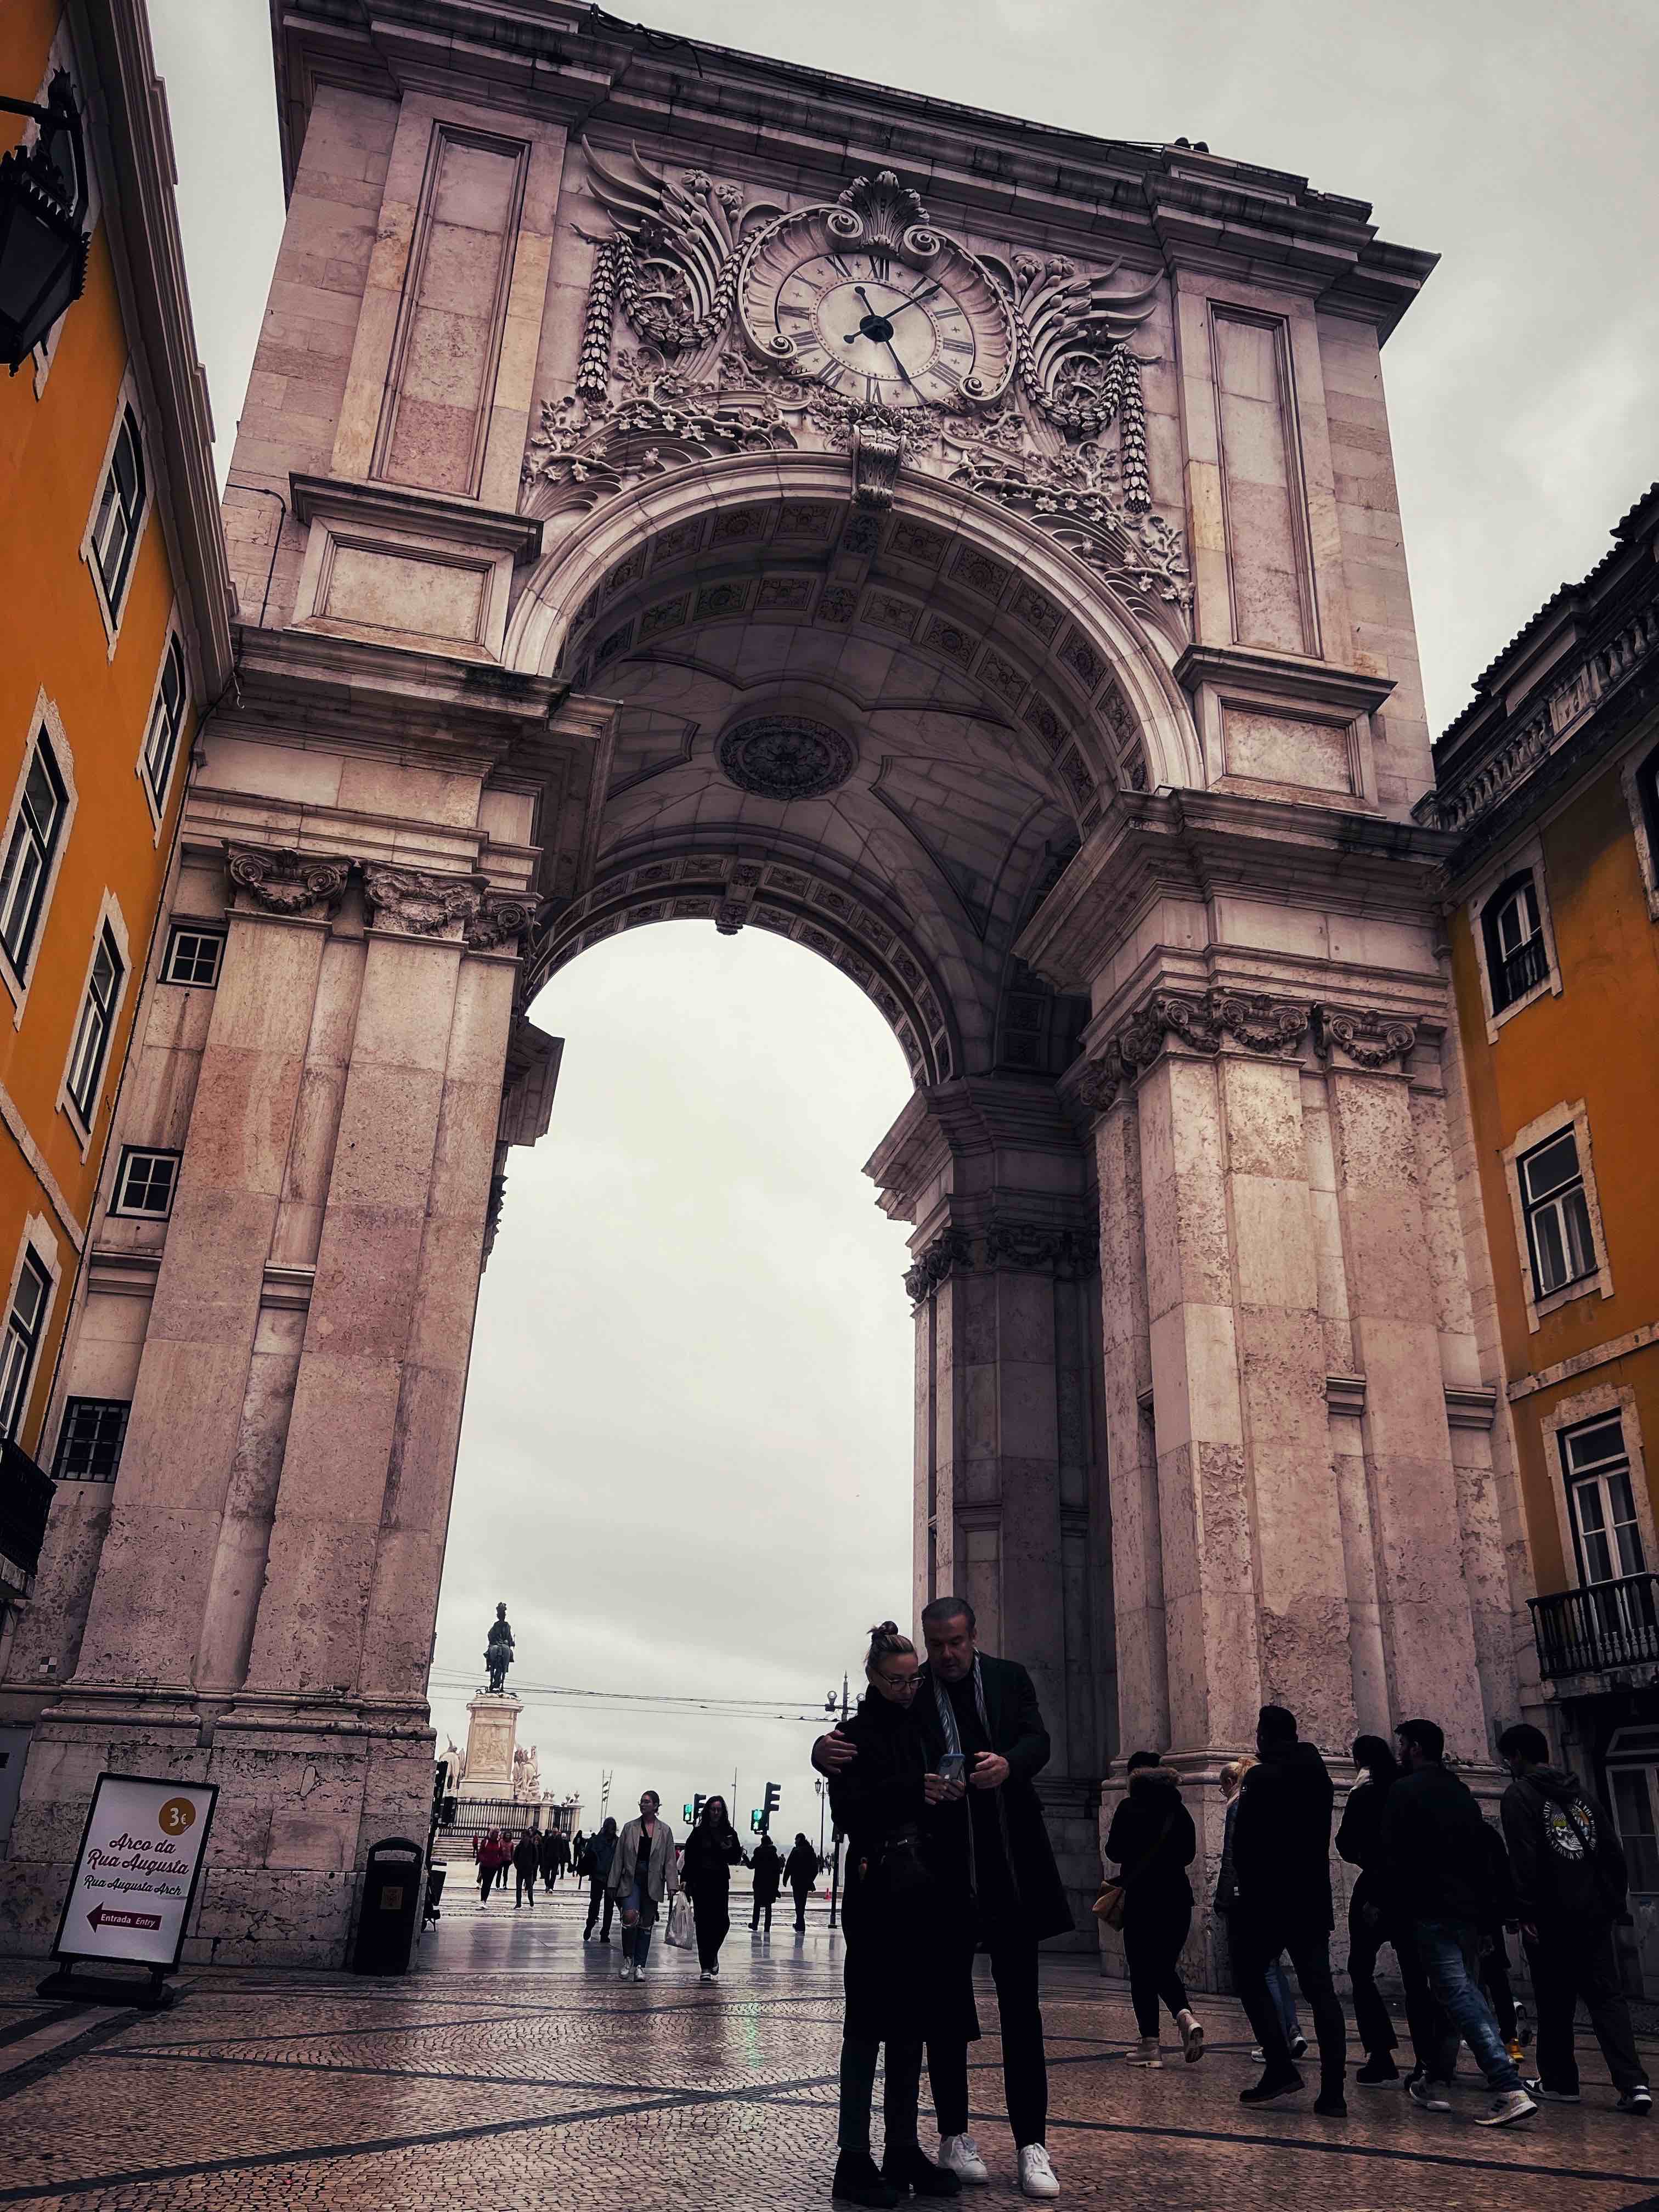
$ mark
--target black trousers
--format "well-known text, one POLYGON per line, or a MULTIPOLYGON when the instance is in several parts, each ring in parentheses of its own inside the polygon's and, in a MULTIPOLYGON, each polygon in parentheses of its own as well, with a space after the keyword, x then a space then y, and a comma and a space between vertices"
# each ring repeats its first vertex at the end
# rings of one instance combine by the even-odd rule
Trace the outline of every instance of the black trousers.
POLYGON ((754 1902, 751 1917, 751 1929, 757 1927, 763 1913, 765 1923, 765 1932, 770 1934, 775 1899, 757 1899, 754 1902))
POLYGON ((810 1883, 804 1886, 792 1885, 795 1906, 795 1928, 802 1930, 805 1925, 805 1906, 811 1887, 810 1883))
POLYGON ((1538 2006, 1536 2047, 1540 2078, 1546 2087, 1563 2091, 1577 2090, 1579 2081, 1574 2044, 1574 2019, 1577 2000, 1582 1998, 1615 2087, 1622 2092, 1647 2079, 1637 2053, 1626 1999, 1620 1988, 1610 1920, 1540 1923, 1538 1942, 1525 1944, 1538 2006))
POLYGON ((1155 2039, 1158 2033, 1158 2002, 1161 1998, 1173 2018, 1188 2007, 1188 1995, 1178 1970, 1179 1956, 1191 1927, 1191 1900, 1153 1900, 1129 1904, 1122 1929, 1133 2007, 1139 2032, 1143 2039, 1155 2039))
POLYGON ((614 1896, 605 1885, 605 1877, 596 1875, 590 1877, 590 1899, 585 1933, 591 1936, 600 1917, 602 1905, 603 1911, 602 1942, 609 1942, 615 1903, 614 1896))
POLYGON ((1311 2010, 1320 2052, 1322 2082, 1326 2088, 1340 2091, 1346 2075, 1346 2021, 1330 1971, 1328 1931, 1271 1923, 1242 1911, 1232 1915, 1233 1965, 1237 1990, 1270 2075, 1280 2075, 1294 2070, 1283 2024, 1267 1984, 1267 1967, 1280 1951, 1287 1951, 1302 1993, 1311 2010))
MULTIPOLYGON (((1003 1924, 989 1936, 988 1951, 1000 2012, 1006 2107, 1017 2148, 1045 2141, 1047 2131, 1048 2089, 1042 2024, 1038 1996, 1038 1952, 1036 1940, 1019 1929, 1003 1924)), ((928 2073, 941 2137, 967 2132, 969 2118, 968 2046, 965 2038, 934 2036, 927 2043, 928 2073)), ((971 1956, 962 1964, 971 1970, 971 1956)))
POLYGON ((1397 2041, 1390 2016, 1376 1986, 1375 1974, 1378 1954, 1385 1944, 1395 1948, 1397 1960, 1400 1949, 1380 1917, 1373 1918, 1365 1902, 1358 1893, 1350 1904, 1348 1920, 1349 1942, 1347 1970, 1351 1978, 1356 2033, 1369 2058, 1386 2057, 1395 2049, 1397 2041))
POLYGON ((530 1903, 533 1908, 536 1876, 534 1873, 527 1875, 515 1868, 515 1906, 522 1904, 527 1893, 530 1903))
POLYGON ((1499 2033, 1507 2045, 1515 2041, 1516 2034, 1516 2014, 1510 1973, 1505 1937, 1501 1929, 1483 1932, 1479 1979, 1494 2014, 1499 2033))
POLYGON ((706 1971, 717 1966, 720 1948, 729 1930, 729 1891, 724 1887, 713 1890, 694 1889, 692 1895, 700 1966, 706 1971))

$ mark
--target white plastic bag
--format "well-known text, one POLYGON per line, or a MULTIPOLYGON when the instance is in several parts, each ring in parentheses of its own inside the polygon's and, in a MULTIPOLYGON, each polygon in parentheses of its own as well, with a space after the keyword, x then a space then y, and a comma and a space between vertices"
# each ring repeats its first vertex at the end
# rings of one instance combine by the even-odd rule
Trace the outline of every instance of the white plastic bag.
POLYGON ((687 1891, 682 1888, 675 1893, 668 1915, 665 1936, 666 1943, 678 1948, 691 1948, 696 1945, 695 1915, 691 1899, 687 1891))

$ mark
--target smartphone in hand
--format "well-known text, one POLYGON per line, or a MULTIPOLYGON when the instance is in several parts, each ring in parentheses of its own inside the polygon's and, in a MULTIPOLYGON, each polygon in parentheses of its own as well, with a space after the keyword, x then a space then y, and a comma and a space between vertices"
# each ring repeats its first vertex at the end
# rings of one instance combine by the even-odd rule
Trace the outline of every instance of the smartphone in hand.
POLYGON ((947 1752, 939 1758, 937 1771, 948 1784, 965 1783, 968 1764, 967 1755, 961 1752, 947 1752))

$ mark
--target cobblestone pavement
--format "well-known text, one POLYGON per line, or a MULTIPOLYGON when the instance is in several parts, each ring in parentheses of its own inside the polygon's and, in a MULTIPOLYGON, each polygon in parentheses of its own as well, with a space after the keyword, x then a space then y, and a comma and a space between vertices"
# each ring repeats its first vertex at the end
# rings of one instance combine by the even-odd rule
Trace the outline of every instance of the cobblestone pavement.
MULTIPOLYGON (((0 2203, 76 2209, 329 2205, 331 2212, 430 2212, 728 2207, 805 2208, 826 2204, 833 2150, 840 2007, 838 1942, 818 1925, 797 1940, 784 1913, 769 1942, 733 1929, 718 1984, 700 1985, 696 1960, 658 1943, 643 1986, 617 1982, 617 1947, 583 1946, 577 1899, 568 1892, 521 1911, 499 1896, 483 1909, 464 1893, 422 1943, 416 1971, 395 1983, 335 1975, 195 1970, 190 1995, 168 2015, 97 2012, 82 2034, 31 1995, 39 1966, 0 1963, 0 2203)), ((1255 2073, 1242 2014, 1229 2000, 1204 2001, 1208 2054, 1189 2069, 1171 2046, 1161 2073, 1125 2065, 1135 2032, 1126 1995, 1077 1958, 1045 1960, 1044 2006, 1051 2073, 1050 2150, 1068 2203, 1222 2212, 1316 2203, 1320 2212, 1659 2211, 1659 2124, 1618 2116, 1599 2056, 1580 2023, 1586 2101, 1502 2132, 1474 2127, 1484 2098, 1468 2059, 1450 2117, 1418 2114, 1397 2091, 1350 2088, 1346 2122, 1319 2121, 1305 2096, 1268 2112, 1242 2112, 1236 2096, 1255 2073)), ((1018 2205, 988 1983, 973 2081, 974 2124, 994 2179, 969 2201, 981 2212, 1018 2205)))

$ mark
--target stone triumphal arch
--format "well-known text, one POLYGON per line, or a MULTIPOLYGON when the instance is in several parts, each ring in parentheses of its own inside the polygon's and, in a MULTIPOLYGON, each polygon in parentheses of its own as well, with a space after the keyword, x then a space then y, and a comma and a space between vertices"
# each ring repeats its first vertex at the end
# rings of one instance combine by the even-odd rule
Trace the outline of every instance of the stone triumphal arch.
POLYGON ((1054 1735, 1048 1807, 1074 1890, 1093 1887, 1103 1784, 1119 1745, 1158 1743, 1205 1785, 1273 1695, 1328 1746, 1405 1709, 1433 1711, 1471 1760, 1514 1703, 1513 1504, 1492 1468, 1493 1355, 1474 1322, 1486 1269, 1435 915, 1440 842, 1409 814, 1430 771, 1378 353, 1431 263, 1381 240, 1363 204, 1195 149, 1086 140, 617 27, 585 9, 459 0, 294 0, 276 48, 290 210, 225 505, 241 609, 237 685, 204 726, 168 921, 152 953, 115 1142, 181 1155, 170 1219, 96 1215, 58 1395, 128 1407, 115 1484, 60 1483, 35 1592, 7 1645, 0 1698, 33 1735, 0 1899, 11 1942, 49 1932, 97 1771, 177 1771, 223 1784, 197 1941, 204 1955, 338 1960, 369 1843, 423 1830, 432 1767, 425 1686, 476 1294, 512 1149, 548 1128, 559 1049, 526 1012, 543 980, 611 933, 668 921, 781 933, 838 967, 893 1026, 915 1092, 869 1165, 884 1209, 914 1225, 915 1592, 968 1589, 991 1642, 1031 1665, 1054 1735))

